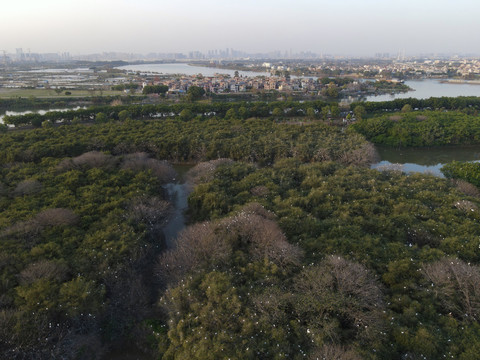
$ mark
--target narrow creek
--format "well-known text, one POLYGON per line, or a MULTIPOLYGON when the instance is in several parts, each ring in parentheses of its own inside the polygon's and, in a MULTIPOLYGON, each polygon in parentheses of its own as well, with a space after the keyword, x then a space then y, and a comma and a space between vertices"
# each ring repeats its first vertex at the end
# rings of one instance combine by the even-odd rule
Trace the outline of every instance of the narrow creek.
POLYGON ((185 175, 187 171, 191 169, 194 165, 175 165, 173 166, 178 175, 178 176, 175 182, 165 185, 164 188, 167 194, 167 200, 172 204, 173 210, 170 221, 168 223, 163 229, 167 249, 175 247, 175 239, 180 231, 185 227, 187 221, 185 213, 188 208, 188 197, 192 189, 185 181, 185 175))
MULTIPOLYGON (((165 238, 165 244, 168 250, 175 247, 175 240, 179 232, 186 226, 187 220, 185 212, 188 208, 188 197, 192 189, 185 181, 185 175, 187 171, 191 169, 194 165, 172 165, 177 173, 177 177, 174 182, 164 185, 167 199, 172 205, 172 212, 170 220, 162 230, 165 238)), ((111 349, 101 358, 105 360, 152 360, 157 357, 139 348, 133 339, 126 339, 121 345, 111 349)), ((152 292, 152 298, 158 298, 158 285, 153 281, 149 285, 152 292)))

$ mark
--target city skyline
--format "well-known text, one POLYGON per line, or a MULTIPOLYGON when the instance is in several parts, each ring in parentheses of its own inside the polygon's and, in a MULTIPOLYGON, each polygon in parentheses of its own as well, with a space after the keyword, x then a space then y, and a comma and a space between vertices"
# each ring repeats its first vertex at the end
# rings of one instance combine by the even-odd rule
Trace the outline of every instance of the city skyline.
POLYGON ((448 0, 434 1, 430 0, 416 1, 409 0, 394 5, 380 0, 368 0, 360 2, 352 0, 343 0, 335 2, 299 0, 294 3, 288 0, 234 1, 227 3, 216 0, 175 2, 139 0, 71 1, 47 0, 40 3, 30 0, 22 0, 2 6, 6 15, 0 25, 0 31, 5 35, 0 43, 0 49, 12 54, 18 48, 35 53, 67 52, 74 55, 108 52, 141 53, 188 53, 194 51, 207 52, 216 49, 235 48, 247 53, 267 53, 275 51, 297 53, 309 51, 319 55, 326 54, 350 56, 372 56, 377 53, 388 53, 394 55, 401 51, 410 56, 429 53, 456 54, 480 54, 479 46, 471 41, 480 30, 480 24, 476 19, 480 4, 472 0, 461 0, 454 2, 448 0))

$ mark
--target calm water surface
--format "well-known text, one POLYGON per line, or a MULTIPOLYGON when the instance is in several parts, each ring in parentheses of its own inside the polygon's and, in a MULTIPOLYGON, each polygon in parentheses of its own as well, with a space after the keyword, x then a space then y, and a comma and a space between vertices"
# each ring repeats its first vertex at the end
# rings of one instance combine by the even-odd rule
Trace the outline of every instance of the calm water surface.
MULTIPOLYGON (((204 76, 213 76, 216 74, 227 74, 233 77, 235 72, 235 70, 216 68, 197 66, 192 66, 185 63, 173 63, 169 64, 150 64, 130 65, 118 67, 120 69, 137 72, 154 72, 164 74, 177 74, 194 75, 201 74, 204 76)), ((263 76, 270 76, 270 74, 266 72, 239 71, 239 75, 248 77, 263 76)))
POLYGON ((372 165, 372 168, 392 167, 398 167, 403 171, 408 173, 415 172, 427 172, 443 178, 440 168, 447 163, 454 161, 480 161, 480 146, 462 146, 422 148, 414 148, 396 149, 388 147, 377 146, 381 161, 372 165))
POLYGON ((447 97, 470 96, 480 96, 480 85, 476 84, 456 83, 443 83, 439 80, 433 79, 427 79, 423 80, 413 80, 405 81, 405 84, 415 90, 406 93, 381 95, 377 96, 367 96, 366 101, 390 101, 396 99, 408 98, 425 99, 432 97, 447 97))
POLYGON ((9 116, 14 115, 24 115, 32 113, 37 113, 41 115, 43 115, 47 113, 48 112, 57 111, 62 112, 69 111, 73 110, 86 109, 86 107, 76 106, 78 107, 70 108, 57 109, 37 110, 16 111, 7 111, 4 113, 0 113, 0 123, 3 123, 3 120, 4 116, 9 115, 9 116))
POLYGON ((167 248, 175 247, 175 240, 179 232, 185 227, 187 219, 186 218, 185 213, 188 208, 188 197, 192 189, 185 181, 184 176, 187 171, 193 167, 193 165, 175 165, 172 167, 177 171, 178 177, 175 182, 165 185, 165 189, 168 199, 173 206, 173 212, 170 220, 163 230, 165 237, 167 248))

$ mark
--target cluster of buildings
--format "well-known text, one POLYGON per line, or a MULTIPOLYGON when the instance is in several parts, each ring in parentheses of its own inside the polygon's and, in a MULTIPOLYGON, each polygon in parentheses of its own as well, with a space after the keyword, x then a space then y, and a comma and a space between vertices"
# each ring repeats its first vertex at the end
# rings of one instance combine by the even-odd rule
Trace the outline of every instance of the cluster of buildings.
POLYGON ((431 59, 414 60, 412 59, 400 61, 338 61, 324 62, 320 64, 316 64, 309 66, 309 70, 316 72, 323 72, 327 71, 332 72, 350 74, 376 74, 379 76, 389 76, 386 74, 403 74, 406 78, 427 77, 431 77, 442 78, 460 76, 465 77, 480 76, 480 59, 451 59, 445 60, 431 59))
MULTIPOLYGON (((301 91, 308 92, 321 90, 323 86, 317 82, 316 78, 301 78, 279 77, 274 76, 268 77, 263 76, 253 77, 231 77, 223 75, 218 75, 210 77, 184 76, 150 83, 168 85, 170 93, 182 93, 187 91, 190 86, 197 86, 203 88, 206 92, 215 93, 235 93, 251 91, 266 91, 270 90, 287 91, 301 91)), ((148 84, 147 81, 144 85, 148 84)))

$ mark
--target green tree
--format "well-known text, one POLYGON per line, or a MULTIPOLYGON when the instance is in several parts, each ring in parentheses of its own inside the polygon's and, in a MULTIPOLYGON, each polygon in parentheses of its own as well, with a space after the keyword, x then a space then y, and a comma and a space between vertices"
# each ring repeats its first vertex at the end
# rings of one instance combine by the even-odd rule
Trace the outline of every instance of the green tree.
POLYGON ((323 95, 333 99, 338 98, 339 94, 337 86, 332 82, 322 91, 322 93, 323 95))
POLYGON ((338 118, 340 115, 340 109, 338 105, 334 104, 335 105, 331 105, 330 109, 332 117, 334 118, 338 118))
POLYGON ((275 107, 277 108, 274 108, 272 112, 272 116, 276 118, 280 118, 284 116, 284 112, 281 108, 275 107))
POLYGON ((143 94, 165 94, 168 90, 169 89, 167 85, 148 85, 143 88, 143 94))
POLYGON ((246 119, 248 115, 248 110, 245 108, 247 107, 241 106, 238 111, 238 115, 239 115, 241 119, 246 119))
POLYGON ((364 107, 360 105, 357 105, 354 109, 353 111, 355 116, 357 120, 362 120, 366 113, 366 111, 364 107))
POLYGON ((194 86, 190 86, 187 91, 187 96, 188 100, 193 101, 199 100, 200 99, 204 96, 205 92, 205 91, 202 87, 194 86))
POLYGON ((309 107, 308 109, 307 107, 306 116, 309 118, 314 119, 316 116, 315 110, 311 107, 309 107))
POLYGON ((119 120, 124 121, 128 118, 132 117, 131 116, 130 112, 127 110, 123 110, 119 112, 118 115, 119 120))
POLYGON ((51 120, 46 120, 42 122, 42 127, 45 128, 51 128, 53 125, 51 120))
POLYGON ((179 117, 183 120, 188 120, 192 119, 194 115, 192 111, 188 109, 184 109, 180 112, 179 117))
POLYGON ((97 113, 95 117, 95 121, 99 123, 103 123, 107 121, 108 119, 104 112, 100 112, 98 113, 97 113))
POLYGON ((324 108, 323 106, 321 110, 322 118, 323 120, 327 120, 330 114, 330 107, 328 106, 324 106, 324 108))
POLYGON ((233 108, 231 108, 226 112, 225 117, 227 119, 233 119, 237 117, 237 113, 235 109, 233 108))

